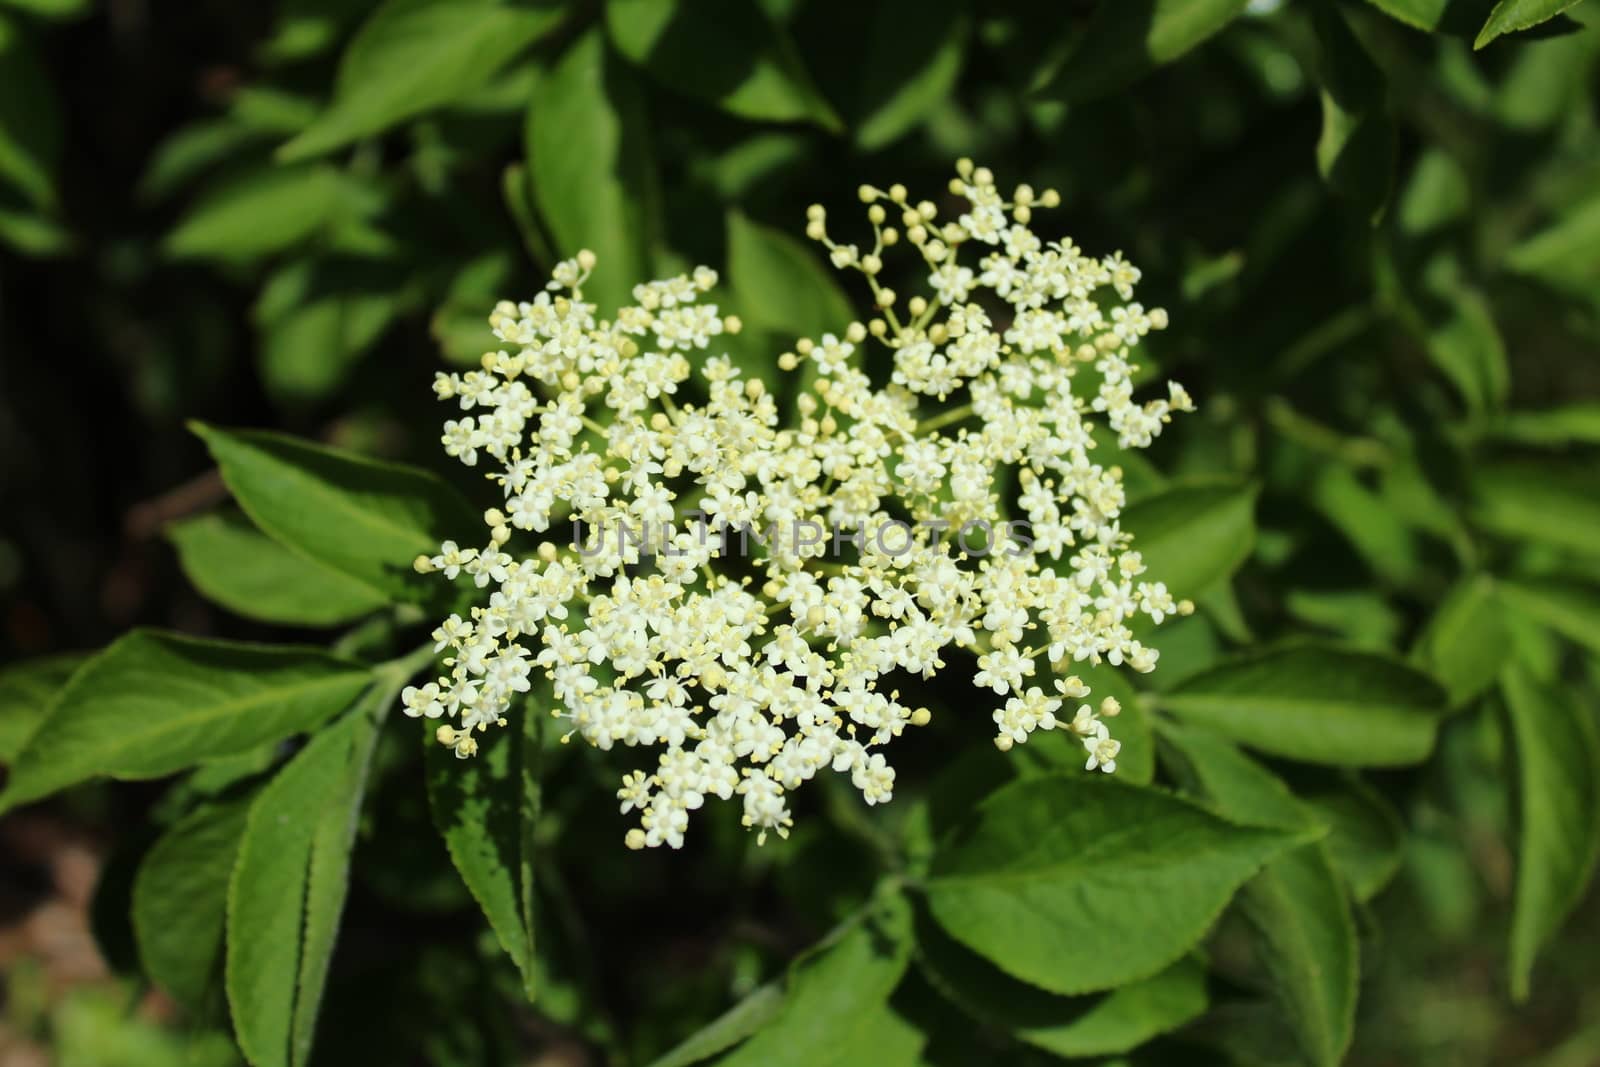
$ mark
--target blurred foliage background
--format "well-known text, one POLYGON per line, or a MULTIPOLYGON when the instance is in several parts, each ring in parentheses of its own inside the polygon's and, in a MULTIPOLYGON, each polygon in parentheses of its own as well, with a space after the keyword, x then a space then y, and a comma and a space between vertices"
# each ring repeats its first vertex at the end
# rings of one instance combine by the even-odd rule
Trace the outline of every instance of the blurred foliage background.
MULTIPOLYGON (((849 205, 860 181, 939 191, 959 155, 1064 197, 1050 223, 1094 253, 1120 248, 1146 272, 1140 295, 1174 320, 1146 354, 1201 402, 1129 486, 1227 476, 1260 488, 1253 527, 1223 527, 1243 565, 1168 642, 1157 687, 1236 649, 1307 633, 1413 657, 1465 702, 1486 690, 1507 654, 1594 715, 1600 632, 1600 140, 1596 110, 1600 28, 1590 4, 1524 28, 1567 5, 1438 0, 963 3, 958 0, 614 0, 563 5, 472 0, 284 0, 280 3, 0 0, 0 644, 7 661, 87 650, 139 622, 247 639, 268 629, 209 603, 185 574, 171 532, 227 497, 187 419, 274 428, 430 467, 439 464, 433 370, 477 363, 492 302, 536 292, 554 260, 588 246, 601 255, 594 296, 613 303, 635 279, 703 262, 724 268, 723 306, 745 318, 747 360, 848 320, 855 303, 800 235, 806 204, 849 205), (1451 664, 1431 655, 1443 611, 1467 617, 1480 644, 1451 664)), ((812 941, 870 889, 870 842, 850 834, 851 815, 760 855, 715 833, 685 857, 624 858, 604 789, 552 801, 551 974, 543 1001, 518 1008, 514 978, 480 963, 480 930, 430 828, 414 782, 394 774, 370 807, 320 1055, 401 1062, 645 1062, 812 941)), ((1365 984, 1351 1063, 1572 1065, 1600 1063, 1600 919, 1590 901, 1542 965, 1532 1002, 1513 1009, 1502 978, 1518 814, 1513 760, 1493 695, 1449 723, 1427 765, 1374 777, 1408 834, 1388 847, 1399 876, 1358 912, 1365 984)), ((53 1053, 61 1064, 229 1062, 232 1046, 148 991, 114 918, 87 932, 147 839, 148 786, 84 790, 5 824, 4 1057, 53 1053)), ((1237 1039, 1252 1025, 1220 1013, 1147 1062, 1275 1061, 1237 1039)), ((1042 1055, 1002 1041, 967 1062, 1023 1062, 1042 1055)), ((904 1010, 942 1022, 927 988, 904 1010)))

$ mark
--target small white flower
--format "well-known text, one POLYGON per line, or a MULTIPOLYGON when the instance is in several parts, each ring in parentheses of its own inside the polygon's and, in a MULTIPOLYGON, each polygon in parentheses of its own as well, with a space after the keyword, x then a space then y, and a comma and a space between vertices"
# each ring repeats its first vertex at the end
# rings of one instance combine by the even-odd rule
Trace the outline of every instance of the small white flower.
POLYGON ((862 274, 872 295, 871 317, 798 342, 778 362, 785 371, 809 364, 803 388, 745 375, 720 349, 740 324, 703 300, 719 283, 708 267, 634 286, 632 304, 603 319, 582 291, 597 263, 588 251, 557 265, 545 290, 527 302, 496 304, 488 324, 505 349, 485 357, 481 369, 435 376, 432 390, 456 412, 440 435, 445 452, 471 468, 482 462, 503 503, 485 514, 488 537, 480 549, 447 541, 415 566, 484 589, 477 607, 442 621, 432 636, 448 674, 401 693, 405 715, 443 720, 434 737, 464 759, 513 713, 553 713, 568 734, 600 750, 651 748, 650 769, 627 772, 616 795, 621 813, 638 817, 628 847, 683 847, 691 815, 710 799, 737 800, 760 841, 793 825, 788 796, 820 773, 845 774, 869 805, 890 801, 897 779, 886 746, 932 714, 900 703, 894 676, 931 676, 974 655, 1002 751, 1063 726, 1084 744, 1088 770, 1114 771, 1120 748, 1104 724, 1121 709, 1073 676, 1031 680, 1069 661, 1153 669, 1158 654, 1133 636, 1132 623, 1188 611, 1146 567, 1119 521, 1125 501, 1120 470, 1094 461, 1101 425, 1126 448, 1145 447, 1193 401, 1177 382, 1156 399, 1138 399, 1130 351, 1168 316, 1131 301, 1140 273, 1119 254, 1094 259, 1069 240, 1045 241, 1029 225, 1060 197, 1024 186, 1005 196, 987 170, 962 161, 951 189, 968 203, 944 221, 933 203, 866 188, 873 246, 833 242, 823 209, 810 211, 807 229, 838 269, 862 274), (879 281, 893 241, 886 223, 920 256, 924 293, 896 295, 879 281), (1080 366, 1096 368, 1093 391, 1075 390, 1080 366), (888 382, 868 376, 882 362, 888 382))

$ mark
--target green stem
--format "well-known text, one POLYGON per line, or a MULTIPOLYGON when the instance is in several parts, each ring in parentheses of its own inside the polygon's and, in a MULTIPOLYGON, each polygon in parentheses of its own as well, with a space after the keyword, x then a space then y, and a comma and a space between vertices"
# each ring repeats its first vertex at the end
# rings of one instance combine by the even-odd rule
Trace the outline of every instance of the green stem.
POLYGON ((1387 466, 1391 458, 1389 449, 1380 441, 1364 437, 1348 437, 1297 412, 1286 402, 1277 397, 1267 401, 1264 411, 1267 424, 1283 436, 1311 450, 1345 462, 1355 467, 1380 468, 1387 466))
POLYGON ((916 433, 920 435, 963 420, 972 416, 974 412, 973 405, 969 403, 933 416, 918 423, 916 427, 916 433))

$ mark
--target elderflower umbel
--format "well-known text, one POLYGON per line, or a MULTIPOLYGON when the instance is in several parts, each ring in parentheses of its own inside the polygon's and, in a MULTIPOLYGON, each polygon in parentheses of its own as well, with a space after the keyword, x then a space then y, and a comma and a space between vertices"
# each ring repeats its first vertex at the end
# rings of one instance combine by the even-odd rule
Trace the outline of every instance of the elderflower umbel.
POLYGON ((652 765, 626 773, 617 794, 622 813, 639 813, 627 845, 681 847, 691 813, 711 797, 740 800, 746 827, 787 835, 790 793, 825 768, 846 775, 870 805, 891 799, 896 777, 882 749, 931 713, 902 703, 895 676, 937 674, 953 647, 977 654, 976 690, 994 701, 995 745, 1006 751, 1038 730, 1066 729, 1084 744, 1087 769, 1114 770, 1119 747, 1106 726, 1117 702, 1079 703, 1089 690, 1069 669, 1079 661, 1153 670, 1158 654, 1135 638, 1128 623, 1192 611, 1151 580, 1119 519, 1124 500, 1119 468, 1093 462, 1095 425, 1104 424, 1124 448, 1144 448, 1191 399, 1175 382, 1164 397, 1136 402, 1132 350, 1168 316, 1131 301, 1139 272, 1119 255, 1088 257, 1069 240, 1045 241, 1028 223, 1060 198, 1022 186, 1003 197, 988 170, 962 160, 949 190, 962 203, 947 217, 900 186, 860 189, 873 235, 870 253, 830 238, 824 208, 809 208, 807 234, 871 288, 875 316, 797 343, 776 361, 794 380, 794 413, 780 411, 775 384, 744 376, 718 347, 740 324, 702 300, 718 279, 709 268, 636 286, 631 304, 605 319, 581 291, 596 263, 588 251, 558 266, 545 292, 522 304, 499 303, 488 321, 504 348, 484 356, 481 370, 436 376, 435 392, 462 412, 443 426, 443 448, 468 467, 485 465, 505 504, 486 513, 482 548, 446 542, 416 567, 491 591, 467 617, 452 615, 433 633, 449 674, 402 694, 407 714, 445 720, 435 736, 464 759, 542 674, 570 731, 599 749, 656 747, 652 765), (928 294, 904 300, 881 283, 884 253, 903 241, 919 259, 928 294), (869 344, 890 353, 888 381, 875 381, 863 367, 869 344), (1092 366, 1091 387, 1074 392, 1077 375, 1092 366), (964 534, 984 530, 986 552, 964 534))

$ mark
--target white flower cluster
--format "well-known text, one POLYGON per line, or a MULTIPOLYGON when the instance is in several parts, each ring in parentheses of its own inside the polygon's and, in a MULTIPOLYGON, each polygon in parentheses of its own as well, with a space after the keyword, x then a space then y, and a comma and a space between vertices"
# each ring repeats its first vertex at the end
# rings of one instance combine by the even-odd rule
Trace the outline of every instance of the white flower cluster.
POLYGON ((1118 517, 1124 501, 1119 469, 1093 462, 1097 415, 1125 448, 1144 447, 1190 399, 1175 383, 1164 398, 1136 403, 1130 353, 1167 315, 1129 301, 1140 272, 1118 256, 1089 258, 1068 240, 1045 242, 1028 227, 1033 211, 1059 201, 1021 185, 1006 199, 987 170, 962 161, 950 189, 963 203, 946 222, 932 202, 910 202, 903 187, 861 189, 874 239, 869 252, 829 238, 823 208, 811 207, 807 235, 825 245, 836 267, 861 272, 874 294, 875 317, 796 344, 777 364, 794 375, 792 413, 781 410, 772 384, 742 375, 715 347, 740 324, 701 300, 717 281, 711 269, 635 287, 633 304, 605 320, 581 292, 596 261, 588 252, 558 266, 548 290, 527 303, 500 303, 488 321, 505 348, 484 356, 481 371, 437 376, 435 392, 464 413, 444 425, 444 449, 469 467, 485 463, 505 502, 485 514, 489 536, 481 549, 448 542, 417 568, 492 589, 486 602, 434 631, 448 675, 402 694, 407 714, 447 720, 436 737, 466 758, 541 671, 570 730, 598 748, 659 746, 653 765, 624 776, 620 810, 640 813, 627 845, 681 847, 690 814, 710 796, 741 799, 746 827, 787 834, 790 792, 825 768, 847 775, 869 805, 890 800, 896 779, 882 749, 931 712, 902 704, 895 678, 938 673, 952 647, 977 654, 976 686, 997 695, 995 743, 1005 751, 1037 730, 1068 729, 1083 742, 1089 769, 1113 770, 1119 747, 1102 720, 1119 710, 1109 698, 1093 709, 1071 663, 1108 661, 1150 671, 1158 654, 1134 637, 1129 622, 1193 610, 1150 580, 1118 517), (884 251, 904 240, 920 254, 929 294, 904 301, 880 282, 884 251), (885 381, 873 381, 862 361, 873 344, 887 350, 885 381))

